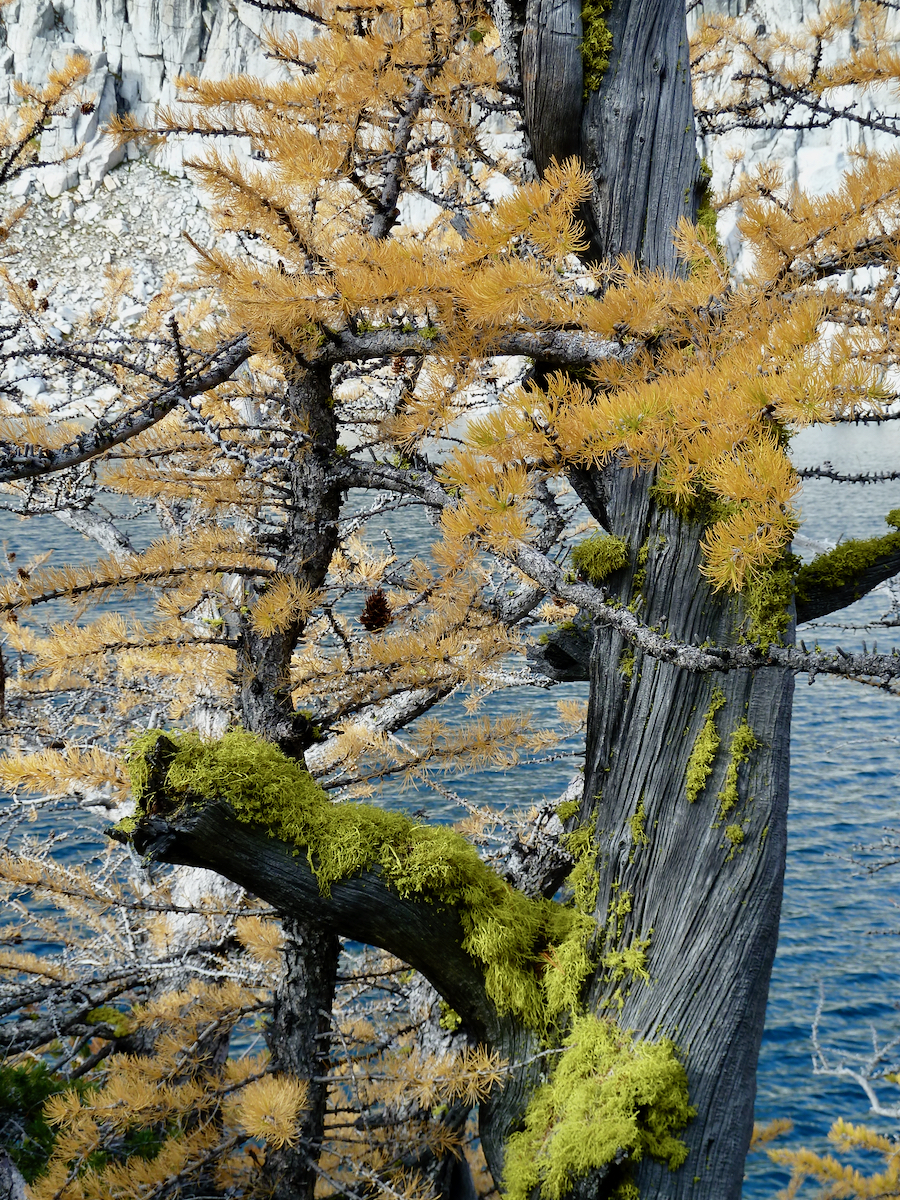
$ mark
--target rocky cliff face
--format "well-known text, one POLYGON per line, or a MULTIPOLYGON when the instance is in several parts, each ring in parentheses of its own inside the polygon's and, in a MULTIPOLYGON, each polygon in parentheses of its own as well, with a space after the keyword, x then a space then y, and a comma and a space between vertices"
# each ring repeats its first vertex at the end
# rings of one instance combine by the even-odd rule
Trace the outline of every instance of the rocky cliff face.
MULTIPOLYGON (((151 119, 156 105, 174 101, 176 76, 191 73, 210 80, 241 72, 271 77, 283 69, 267 60, 260 37, 263 27, 292 29, 305 38, 316 33, 311 23, 258 10, 241 0, 16 0, 0 10, 0 110, 15 103, 14 78, 41 86, 50 68, 62 66, 68 54, 78 51, 89 57, 92 72, 84 90, 96 98, 95 112, 58 119, 43 139, 42 149, 47 160, 80 143, 86 147, 79 159, 41 172, 40 183, 51 198, 77 186, 86 200, 109 169, 121 161, 124 153, 100 132, 113 113, 133 112, 139 119, 151 119)), ((721 190, 735 166, 730 152, 739 151, 747 169, 762 161, 781 161, 787 180, 820 192, 832 187, 861 139, 858 127, 842 121, 829 129, 810 133, 775 129, 717 139, 700 148, 714 170, 713 186, 721 190)), ((689 19, 696 22, 705 13, 724 12, 769 28, 794 26, 818 10, 817 0, 702 0, 689 19)), ((151 160, 174 175, 184 174, 180 163, 193 147, 183 144, 154 151, 151 160)), ((741 252, 733 213, 720 219, 720 235, 733 259, 741 252)), ((27 177, 17 182, 20 193, 36 183, 27 177)), ((880 148, 878 136, 868 135, 868 146, 880 148)))
MULTIPOLYGON (((315 29, 303 20, 264 14, 240 0, 15 0, 0 12, 0 106, 11 106, 17 101, 12 82, 17 78, 36 86, 46 83, 48 69, 62 66, 67 56, 77 51, 88 57, 92 69, 84 90, 97 99, 94 113, 58 119, 42 141, 44 158, 55 159, 61 151, 83 143, 86 151, 77 160, 42 172, 41 183, 52 198, 81 183, 84 191, 93 191, 108 169, 124 157, 100 131, 114 113, 132 112, 140 119, 151 119, 156 105, 171 103, 175 97, 174 80, 183 73, 214 79, 241 72, 271 76, 282 70, 267 59, 259 36, 264 26, 295 30, 303 37, 311 36, 315 29)), ((179 174, 182 151, 167 147, 153 154, 159 165, 179 174)))

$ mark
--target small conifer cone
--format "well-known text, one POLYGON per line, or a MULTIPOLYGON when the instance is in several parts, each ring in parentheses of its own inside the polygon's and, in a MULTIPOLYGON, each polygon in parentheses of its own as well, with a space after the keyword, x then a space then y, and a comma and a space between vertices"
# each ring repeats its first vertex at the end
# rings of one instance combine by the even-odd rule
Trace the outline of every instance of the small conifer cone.
POLYGON ((386 627, 392 620, 392 610, 383 589, 379 587, 367 596, 360 618, 361 625, 370 632, 376 632, 386 627))

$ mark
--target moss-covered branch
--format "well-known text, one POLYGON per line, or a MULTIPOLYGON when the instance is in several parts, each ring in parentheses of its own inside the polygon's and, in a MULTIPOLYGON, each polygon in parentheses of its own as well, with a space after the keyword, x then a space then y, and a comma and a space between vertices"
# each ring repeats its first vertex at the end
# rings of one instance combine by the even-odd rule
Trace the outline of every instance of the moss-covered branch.
POLYGON ((885 520, 895 531, 882 537, 843 542, 801 568, 796 579, 797 623, 807 622, 845 608, 900 571, 900 508, 890 511, 885 520))
POLYGON ((572 909, 542 898, 532 900, 513 888, 481 860, 473 846, 449 827, 419 824, 403 815, 363 804, 334 804, 303 768, 272 745, 237 729, 215 743, 204 743, 194 734, 167 734, 155 729, 137 741, 129 763, 137 814, 118 825, 112 835, 157 860, 209 868, 237 882, 285 914, 319 922, 336 933, 383 947, 422 971, 478 1036, 494 1043, 507 1016, 536 1031, 546 1030, 555 1010, 544 981, 548 950, 559 952, 576 925, 572 909))

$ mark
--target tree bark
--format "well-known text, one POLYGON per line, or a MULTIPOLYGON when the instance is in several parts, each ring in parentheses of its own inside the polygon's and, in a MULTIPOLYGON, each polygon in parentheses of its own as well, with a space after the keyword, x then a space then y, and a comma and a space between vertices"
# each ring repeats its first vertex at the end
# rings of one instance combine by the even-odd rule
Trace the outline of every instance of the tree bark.
POLYGON ((340 946, 339 939, 317 923, 282 917, 285 941, 282 976, 274 993, 272 1023, 267 1035, 273 1070, 307 1080, 308 1096, 299 1127, 297 1144, 269 1150, 266 1156, 265 1175, 273 1200, 313 1200, 317 1176, 311 1163, 318 1161, 323 1133, 328 1089, 324 1079, 328 1072, 331 1019, 340 946))
POLYGON ((615 0, 607 17, 614 48, 599 91, 587 96, 581 123, 581 156, 593 179, 593 194, 590 200, 591 254, 598 262, 628 255, 646 269, 674 272, 678 265, 671 234, 680 217, 696 218, 701 171, 696 147, 684 0, 615 0))
MULTIPOLYGON (((281 979, 274 993, 272 1022, 268 1037, 274 1071, 290 1073, 307 1082, 309 1097, 300 1119, 297 1144, 268 1151, 263 1176, 274 1200, 312 1200, 317 1179, 315 1169, 324 1135, 327 1085, 315 1079, 323 1077, 341 942, 336 932, 281 907, 285 943, 281 979)), ((279 571, 316 590, 323 582, 336 545, 341 492, 326 472, 337 445, 337 429, 331 398, 330 367, 310 368, 297 363, 285 393, 285 414, 291 427, 306 434, 303 452, 293 457, 284 479, 291 493, 285 520, 274 545, 279 571)), ((277 631, 263 634, 247 616, 241 618, 239 661, 242 726, 279 746, 284 753, 301 761, 311 741, 308 719, 294 710, 290 682, 290 661, 305 623, 299 616, 277 631)), ((249 604, 260 594, 253 582, 247 585, 249 604)), ((253 881, 243 885, 256 892, 253 881)))
MULTIPOLYGON (((641 1200, 738 1200, 752 1127, 756 1069, 772 963, 776 948, 786 847, 790 717, 794 677, 786 670, 735 671, 720 677, 692 674, 630 650, 618 633, 598 627, 592 656, 585 790, 581 819, 594 827, 600 885, 596 914, 599 929, 605 929, 604 951, 647 938, 648 983, 632 976, 617 981, 601 968, 587 990, 588 1005, 644 1038, 669 1037, 685 1051, 691 1101, 699 1112, 683 1135, 691 1153, 677 1173, 647 1158, 636 1167, 641 1200), (692 803, 686 794, 688 762, 712 710, 719 740, 707 779, 692 803), (745 762, 734 757, 731 737, 745 722, 755 742, 745 762), (610 913, 627 893, 631 910, 611 922, 610 913), (733 807, 725 811, 729 769, 735 767, 733 807), (716 712, 711 707, 715 688, 724 702, 716 712)), ((662 623, 678 639, 727 645, 737 639, 743 615, 740 598, 714 595, 700 573, 700 528, 651 503, 647 478, 616 470, 609 484, 613 531, 631 542, 632 564, 608 582, 623 603, 639 601, 642 620, 662 623), (646 577, 635 592, 636 555, 641 545, 647 546, 646 577)))
POLYGON ((503 1039, 503 1025, 485 991, 484 978, 478 966, 462 948, 464 934, 457 912, 450 907, 398 896, 385 885, 377 871, 367 871, 358 876, 334 882, 325 896, 305 856, 261 829, 239 822, 226 804, 211 802, 182 810, 168 818, 154 816, 143 818, 131 838, 136 851, 158 861, 209 868, 234 881, 271 905, 290 920, 312 922, 320 929, 386 949, 422 973, 461 1016, 475 1038, 495 1046, 503 1039))
POLYGON ((614 44, 599 90, 583 96, 584 76, 581 58, 582 6, 579 0, 526 0, 522 34, 503 43, 520 56, 514 76, 521 76, 525 122, 537 169, 543 173, 551 159, 579 155, 593 178, 593 193, 582 214, 590 240, 589 256, 594 262, 612 261, 625 254, 647 269, 677 270, 672 231, 682 215, 695 220, 702 183, 697 153, 689 67, 689 52, 683 0, 615 0, 606 18, 614 44))
MULTIPOLYGON (((601 968, 587 989, 587 1004, 644 1038, 670 1037, 683 1048, 696 1117, 684 1135, 691 1152, 685 1165, 675 1173, 647 1158, 636 1167, 641 1200, 738 1200, 752 1127, 755 1075, 780 911, 785 851, 792 675, 781 669, 733 672, 720 682, 633 653, 617 632, 597 626, 591 656, 585 792, 580 819, 594 828, 600 885, 596 915, 605 953, 647 938, 648 984, 633 976, 618 980, 601 968), (686 794, 687 763, 709 715, 715 686, 720 688, 725 704, 715 715, 720 741, 706 784, 692 804, 686 794), (737 802, 732 811, 723 811, 732 737, 745 721, 756 743, 746 762, 734 763, 737 802)), ((642 268, 678 270, 671 234, 680 216, 696 217, 700 183, 690 86, 684 0, 615 0, 607 19, 614 40, 611 59, 598 91, 586 97, 581 120, 581 155, 594 180, 589 207, 590 256, 598 261, 628 255, 642 268)), ((614 469, 581 473, 571 482, 602 526, 630 541, 632 565, 607 582, 623 604, 636 601, 637 547, 646 545, 649 555, 640 592, 641 618, 652 627, 659 621, 680 641, 727 645, 736 638, 742 615, 739 600, 714 595, 699 573, 701 529, 652 504, 646 477, 614 469)), ((538 653, 557 677, 577 678, 586 638, 577 629, 538 653)), ((579 1183, 576 1194, 594 1200, 606 1194, 600 1178, 579 1183)), ((531 144, 542 147, 553 133, 530 127, 531 144)), ((527 102, 526 116, 540 123, 545 108, 527 102)), ((559 69, 549 57, 533 69, 559 69)), ((538 13, 537 0, 531 0, 525 17, 538 13)))

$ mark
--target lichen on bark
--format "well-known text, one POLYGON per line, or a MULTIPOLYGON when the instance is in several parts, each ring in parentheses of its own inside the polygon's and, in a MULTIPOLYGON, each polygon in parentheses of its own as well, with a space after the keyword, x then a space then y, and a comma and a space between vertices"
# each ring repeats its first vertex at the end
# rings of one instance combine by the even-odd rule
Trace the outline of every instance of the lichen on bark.
POLYGON ((638 1195, 630 1179, 630 1163, 648 1155, 666 1162, 673 1171, 684 1163, 688 1149, 677 1135, 696 1113, 689 1103, 686 1073, 673 1043, 665 1039, 655 1042, 637 1040, 609 1020, 588 1014, 576 1018, 548 1080, 536 1090, 524 1114, 524 1129, 510 1136, 506 1157, 504 1182, 509 1200, 529 1200, 537 1188, 541 1200, 562 1200, 578 1180, 604 1167, 616 1174, 614 1196, 638 1195))
POLYGON ((603 15, 611 10, 613 0, 584 0, 581 11, 583 32, 581 47, 585 100, 591 93, 599 90, 603 76, 608 68, 613 46, 612 34, 603 15))
POLYGON ((710 702, 705 717, 704 724, 696 738, 689 758, 686 773, 686 799, 693 804, 702 792, 712 771, 715 758, 721 739, 715 721, 716 713, 726 704, 726 698, 720 687, 714 686, 710 702))

